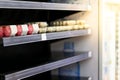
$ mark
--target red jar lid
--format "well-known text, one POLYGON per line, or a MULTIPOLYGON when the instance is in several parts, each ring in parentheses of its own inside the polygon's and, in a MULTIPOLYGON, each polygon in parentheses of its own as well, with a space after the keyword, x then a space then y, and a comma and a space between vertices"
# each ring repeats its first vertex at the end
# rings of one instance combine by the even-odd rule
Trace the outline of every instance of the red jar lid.
POLYGON ((16 36, 21 36, 22 32, 22 29, 21 25, 17 25, 17 31, 16 36))
POLYGON ((3 36, 3 28, 4 27, 0 26, 0 38, 4 37, 3 36))
POLYGON ((28 33, 26 34, 31 35, 33 32, 33 26, 30 24, 28 24, 28 33))
POLYGON ((11 33, 11 31, 10 26, 4 26, 3 29, 3 33, 5 37, 10 37, 11 33))

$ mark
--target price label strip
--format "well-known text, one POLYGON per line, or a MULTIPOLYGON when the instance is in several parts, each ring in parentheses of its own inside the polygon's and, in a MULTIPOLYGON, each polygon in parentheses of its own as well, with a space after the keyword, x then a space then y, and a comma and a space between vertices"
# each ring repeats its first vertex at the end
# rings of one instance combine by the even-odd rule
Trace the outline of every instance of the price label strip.
POLYGON ((47 40, 47 36, 46 33, 42 33, 44 34, 41 34, 41 38, 43 41, 47 40))

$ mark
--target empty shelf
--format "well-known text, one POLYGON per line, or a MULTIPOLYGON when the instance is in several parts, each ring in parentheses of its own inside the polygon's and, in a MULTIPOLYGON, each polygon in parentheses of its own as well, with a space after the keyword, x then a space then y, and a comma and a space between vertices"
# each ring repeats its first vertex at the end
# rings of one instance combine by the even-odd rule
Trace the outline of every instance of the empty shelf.
POLYGON ((89 29, 85 29, 87 30, 79 30, 69 31, 59 32, 47 33, 39 34, 31 35, 21 36, 11 37, 7 37, 3 38, 3 44, 4 46, 8 46, 22 44, 35 42, 42 41, 52 40, 57 39, 68 38, 72 37, 81 36, 89 35, 91 32, 91 30, 89 29))
POLYGON ((79 52, 79 55, 77 55, 67 58, 59 60, 45 64, 35 67, 26 69, 24 70, 19 71, 7 74, 4 73, 3 75, 2 73, 0 78, 4 78, 0 80, 18 80, 33 76, 41 73, 49 71, 55 69, 65 66, 78 62, 88 59, 92 57, 92 53, 89 51, 87 52, 79 52))

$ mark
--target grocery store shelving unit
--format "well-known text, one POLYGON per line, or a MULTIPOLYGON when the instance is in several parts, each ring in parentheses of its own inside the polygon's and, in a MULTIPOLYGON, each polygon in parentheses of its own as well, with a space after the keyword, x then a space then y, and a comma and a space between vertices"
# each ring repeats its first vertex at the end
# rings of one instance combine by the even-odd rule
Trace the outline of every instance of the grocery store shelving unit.
MULTIPOLYGON (((50 43, 49 41, 52 40, 67 38, 75 37, 80 36, 85 36, 90 34, 91 32, 90 28, 85 30, 77 30, 71 31, 57 32, 47 33, 31 35, 21 36, 12 37, 8 37, 2 38, 2 39, 3 48, 1 45, 0 49, 2 50, 3 54, 8 52, 6 50, 13 51, 9 49, 13 49, 14 51, 14 46, 16 48, 20 48, 20 49, 24 46, 29 50, 30 47, 27 47, 27 45, 31 46, 34 50, 36 47, 35 48, 30 45, 35 45, 40 42, 40 44, 44 45, 43 47, 39 45, 37 45, 37 47, 42 47, 41 50, 41 54, 42 52, 43 54, 44 50, 48 51, 48 54, 44 55, 44 58, 46 55, 50 55, 50 49, 49 51, 50 43), (44 49, 44 46, 46 49, 46 46, 48 46, 47 49, 48 50, 44 49), (35 42, 37 43, 32 43, 35 42)), ((76 4, 69 4, 57 3, 45 2, 41 2, 23 1, 0 1, 0 9, 4 10, 5 9, 12 9, 12 10, 16 9, 25 10, 50 10, 70 11, 89 11, 91 9, 90 5, 76 4)), ((52 62, 46 64, 40 65, 36 67, 35 66, 31 68, 23 69, 18 71, 12 72, 14 73, 2 74, 0 71, 1 76, 1 80, 21 80, 21 79, 36 75, 37 74, 38 74, 52 70, 58 68, 71 64, 84 60, 85 60, 91 57, 91 52, 89 51, 87 52, 83 52, 82 54, 78 55, 68 58, 52 62)), ((82 78, 82 77, 79 79, 84 80, 91 80, 91 77, 86 77, 82 78)), ((17 55, 17 51, 13 52, 15 55, 13 56, 17 55)), ((25 61, 26 59, 23 59, 23 63, 25 61)), ((28 53, 26 49, 26 55, 28 53)), ((1 58, 4 60, 5 54, 4 57, 1 58)), ((7 64, 2 63, 4 64, 3 67, 7 64)), ((15 58, 14 58, 13 61, 17 59, 15 58)), ((47 58, 49 56, 45 57, 47 58)), ((22 64, 23 65, 27 63, 22 64)), ((23 52, 24 54, 24 49, 23 52)), ((32 54, 31 52, 30 54, 32 54)), ((32 59, 31 57, 30 59, 32 59)), ((39 48, 38 49, 40 50, 39 48)), ((35 60, 36 62, 36 59, 35 60)))

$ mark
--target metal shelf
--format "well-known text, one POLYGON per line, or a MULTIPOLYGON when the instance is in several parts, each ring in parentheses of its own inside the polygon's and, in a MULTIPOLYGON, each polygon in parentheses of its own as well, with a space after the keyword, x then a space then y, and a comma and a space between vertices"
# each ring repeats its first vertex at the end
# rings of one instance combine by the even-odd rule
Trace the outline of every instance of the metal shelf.
POLYGON ((88 52, 79 52, 79 55, 74 56, 60 60, 59 60, 46 64, 31 68, 27 69, 12 73, 8 74, 3 74, 2 73, 1 78, 5 78, 1 80, 19 80, 29 77, 39 74, 45 72, 58 68, 68 65, 81 61, 88 59, 92 57, 92 53, 90 51, 88 52))
POLYGON ((90 77, 80 77, 80 80, 92 80, 92 78, 90 77))
POLYGON ((39 2, 25 1, 0 1, 0 8, 5 8, 10 9, 8 8, 12 9, 10 8, 15 9, 35 9, 50 10, 63 10, 78 11, 87 11, 91 9, 90 5, 78 4, 67 4, 63 3, 65 4, 61 3, 57 3, 43 2, 39 2))
POLYGON ((68 38, 72 37, 81 36, 89 35, 91 32, 91 30, 89 29, 85 29, 87 30, 77 30, 71 31, 57 32, 47 33, 39 34, 31 35, 21 36, 11 37, 7 37, 3 38, 3 45, 5 46, 9 46, 21 44, 29 43, 43 41, 51 40, 64 38, 68 38))
POLYGON ((85 77, 80 76, 82 77, 72 76, 64 76, 56 75, 52 75, 52 80, 59 80, 59 78, 62 80, 92 80, 92 78, 88 76, 89 77, 83 76, 85 77))

